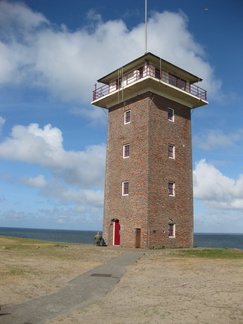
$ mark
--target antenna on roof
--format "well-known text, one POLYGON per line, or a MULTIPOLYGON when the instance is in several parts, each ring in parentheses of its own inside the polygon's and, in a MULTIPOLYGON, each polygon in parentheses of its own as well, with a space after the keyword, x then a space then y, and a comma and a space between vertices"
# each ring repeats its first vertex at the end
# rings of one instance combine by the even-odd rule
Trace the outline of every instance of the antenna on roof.
POLYGON ((148 4, 147 6, 147 0, 145 0, 145 55, 147 52, 147 19, 148 21, 147 13, 148 4))

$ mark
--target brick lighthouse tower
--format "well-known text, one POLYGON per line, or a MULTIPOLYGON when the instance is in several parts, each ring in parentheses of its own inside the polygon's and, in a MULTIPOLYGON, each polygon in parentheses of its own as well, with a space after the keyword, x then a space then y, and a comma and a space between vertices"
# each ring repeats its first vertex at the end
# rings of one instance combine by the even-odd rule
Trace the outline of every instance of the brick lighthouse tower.
POLYGON ((191 109, 208 104, 206 91, 194 84, 202 80, 198 77, 150 53, 147 53, 97 81, 104 84, 94 89, 92 104, 108 109, 108 127, 106 169, 104 211, 103 226, 103 236, 108 245, 119 245, 123 247, 151 248, 172 247, 191 247, 193 243, 193 195, 192 170, 191 117, 191 109))

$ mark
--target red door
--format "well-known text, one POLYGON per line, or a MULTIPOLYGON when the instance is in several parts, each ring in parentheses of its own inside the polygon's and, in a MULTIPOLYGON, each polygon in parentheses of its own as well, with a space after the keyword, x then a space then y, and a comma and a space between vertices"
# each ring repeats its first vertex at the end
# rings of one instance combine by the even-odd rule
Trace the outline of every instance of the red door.
POLYGON ((114 222, 114 245, 120 245, 120 226, 119 222, 114 222))

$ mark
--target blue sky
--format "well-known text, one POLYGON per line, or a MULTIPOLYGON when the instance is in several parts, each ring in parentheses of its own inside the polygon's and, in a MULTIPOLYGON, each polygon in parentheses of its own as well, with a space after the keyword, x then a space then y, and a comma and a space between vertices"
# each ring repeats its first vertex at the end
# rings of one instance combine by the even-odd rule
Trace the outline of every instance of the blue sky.
MULTIPOLYGON (((94 83, 101 77, 144 54, 144 0, 107 1, 45 0, 6 1, 0 0, 0 226, 64 229, 97 230, 102 229, 104 175, 107 122, 107 113, 100 108, 91 105, 94 83)), ((243 4, 241 0, 204 1, 178 0, 171 1, 148 0, 148 51, 204 79, 198 86, 207 89, 210 105, 193 110, 192 115, 195 232, 232 233, 243 233, 243 126, 242 58, 243 52, 243 4)))

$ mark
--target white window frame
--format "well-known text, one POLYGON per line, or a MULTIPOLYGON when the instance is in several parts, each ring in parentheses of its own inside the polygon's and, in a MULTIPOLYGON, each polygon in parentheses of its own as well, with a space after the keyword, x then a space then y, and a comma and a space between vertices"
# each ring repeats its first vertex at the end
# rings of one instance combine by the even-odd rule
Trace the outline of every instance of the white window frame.
POLYGON ((129 194, 129 181, 126 181, 122 182, 122 196, 128 196, 129 194), (126 182, 128 185, 128 192, 126 193, 124 193, 125 187, 126 182))
POLYGON ((168 119, 170 122, 174 122, 174 109, 168 107, 167 109, 168 119), (173 112, 172 113, 172 118, 169 118, 169 111, 173 112))
POLYGON ((125 159, 130 157, 130 144, 127 144, 123 145, 123 158, 125 159), (129 147, 129 154, 127 156, 125 155, 126 151, 126 147, 129 147))
POLYGON ((168 158, 173 159, 175 159, 175 145, 172 144, 168 144, 168 158), (172 152, 172 156, 170 156, 170 152, 172 152), (172 148, 172 150, 169 149, 172 148))
POLYGON ((124 113, 124 124, 128 124, 131 123, 131 110, 126 110, 124 113), (129 111, 130 113, 130 118, 128 122, 126 120, 126 118, 127 120, 126 115, 129 111))
POLYGON ((173 224, 169 223, 168 226, 168 234, 169 238, 175 238, 175 231, 176 229, 175 224, 173 224), (172 235, 170 235, 170 232, 169 227, 172 226, 172 235))
POLYGON ((172 197, 176 196, 175 195, 175 183, 173 182, 168 182, 168 195, 172 197), (172 192, 171 194, 170 187, 172 184, 172 192))

